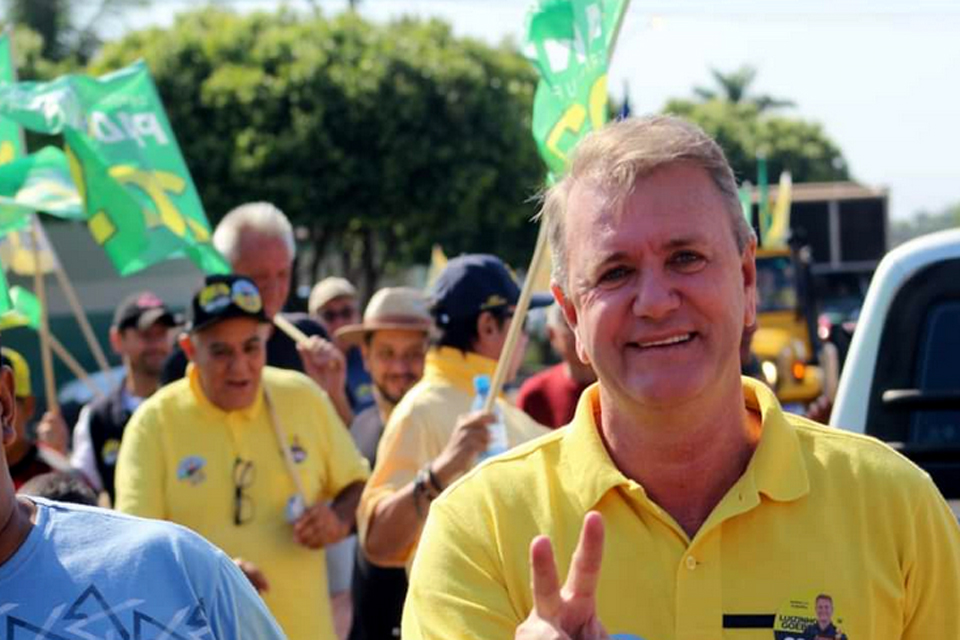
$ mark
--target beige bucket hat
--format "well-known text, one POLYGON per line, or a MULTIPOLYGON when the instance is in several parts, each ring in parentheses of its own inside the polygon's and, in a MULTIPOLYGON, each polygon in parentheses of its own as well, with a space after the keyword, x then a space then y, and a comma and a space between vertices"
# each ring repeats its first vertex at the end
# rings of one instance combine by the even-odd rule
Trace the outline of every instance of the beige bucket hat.
POLYGON ((407 287, 391 287, 377 291, 367 304, 362 323, 342 327, 336 333, 337 338, 349 344, 359 344, 367 333, 379 330, 402 330, 421 331, 429 335, 433 328, 433 320, 427 309, 427 303, 424 295, 418 290, 407 287))

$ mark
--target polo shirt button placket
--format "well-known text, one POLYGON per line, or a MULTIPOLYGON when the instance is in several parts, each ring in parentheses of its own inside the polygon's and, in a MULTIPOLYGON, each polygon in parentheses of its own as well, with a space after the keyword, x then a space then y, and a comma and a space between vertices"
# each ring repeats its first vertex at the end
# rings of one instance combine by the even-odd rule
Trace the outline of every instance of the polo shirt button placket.
POLYGON ((696 558, 689 554, 686 558, 685 563, 687 568, 692 571, 696 569, 698 564, 696 558))

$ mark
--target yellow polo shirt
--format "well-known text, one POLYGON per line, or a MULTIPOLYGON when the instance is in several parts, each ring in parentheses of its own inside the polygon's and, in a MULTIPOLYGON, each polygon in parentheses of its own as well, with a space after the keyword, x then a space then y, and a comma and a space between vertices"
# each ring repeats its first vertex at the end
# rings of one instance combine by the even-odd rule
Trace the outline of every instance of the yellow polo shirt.
MULTIPOLYGON (((441 453, 454 431, 458 417, 470 412, 475 393, 472 380, 479 374, 493 375, 497 362, 473 353, 464 353, 457 349, 442 347, 427 353, 423 378, 408 392, 392 412, 379 444, 375 467, 365 488, 358 512, 359 540, 364 543, 368 525, 379 502, 414 481, 417 472, 441 453)), ((536 422, 524 412, 500 398, 497 402, 505 423, 509 447, 513 447, 550 432, 547 428, 536 422)), ((416 547, 416 542, 391 560, 396 566, 409 565, 416 547)))
MULTIPOLYGON (((263 598, 288 637, 295 640, 335 639, 326 580, 325 553, 296 544, 285 511, 296 489, 286 467, 261 392, 253 405, 245 410, 225 412, 213 405, 204 395, 195 369, 190 365, 187 377, 164 387, 140 406, 126 427, 119 454, 116 477, 117 509, 134 515, 169 520, 192 528, 233 557, 242 557, 258 565, 270 585, 263 598), (235 466, 237 458, 254 463, 241 506, 244 524, 235 525, 235 466)), ((267 388, 285 434, 308 500, 331 500, 347 486, 367 478, 369 470, 325 393, 300 372, 264 367, 261 388, 267 388)))
POLYGON ((829 428, 782 412, 773 394, 762 384, 744 378, 746 404, 763 415, 761 439, 749 465, 691 541, 672 517, 647 498, 642 486, 624 477, 613 463, 598 433, 599 387, 593 386, 583 393, 572 425, 487 463, 458 482, 433 504, 413 568, 403 623, 403 640, 508 639, 532 609, 528 554, 529 542, 540 533, 551 535, 561 577, 566 577, 586 511, 599 510, 607 525, 598 599, 598 616, 612 637, 649 640, 798 640, 815 637, 817 596, 831 597, 833 627, 848 640, 919 640, 960 638, 960 527, 928 475, 878 440, 829 428))

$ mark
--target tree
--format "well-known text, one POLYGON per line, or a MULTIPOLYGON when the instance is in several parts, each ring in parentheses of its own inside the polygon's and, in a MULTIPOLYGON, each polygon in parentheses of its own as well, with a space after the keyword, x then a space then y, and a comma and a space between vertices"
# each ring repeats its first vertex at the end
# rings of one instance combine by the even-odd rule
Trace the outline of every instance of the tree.
POLYGON ((738 179, 755 181, 757 173, 757 155, 764 154, 768 162, 768 174, 771 180, 776 181, 781 171, 789 169, 795 182, 831 181, 848 180, 850 176, 846 162, 839 147, 827 136, 821 125, 799 119, 769 114, 771 108, 793 103, 768 96, 751 97, 748 90, 756 72, 747 66, 730 75, 712 71, 722 88, 721 92, 713 93, 704 89, 694 89, 702 100, 673 99, 664 106, 664 112, 684 117, 698 124, 710 135, 716 139, 725 152, 738 179))
POLYGON ((699 87, 694 87, 694 93, 704 101, 721 100, 736 104, 754 104, 760 112, 778 108, 795 106, 795 102, 766 95, 753 96, 749 92, 750 85, 756 80, 757 71, 753 66, 743 65, 737 70, 729 73, 725 73, 713 68, 710 71, 719 89, 699 87))
POLYGON ((529 198, 541 185, 545 174, 530 133, 530 113, 537 77, 524 59, 508 44, 497 48, 454 36, 446 23, 406 20, 388 25, 371 24, 350 11, 332 19, 283 11, 240 16, 216 8, 178 16, 173 28, 138 31, 105 48, 92 71, 105 72, 144 57, 149 64, 210 218, 215 222, 231 207, 248 200, 271 200, 306 230, 316 257, 311 271, 316 279, 322 255, 338 253, 345 276, 360 280, 368 294, 385 271, 428 260, 431 245, 438 241, 451 256, 462 251, 489 251, 517 264, 527 262, 536 237, 529 198))
POLYGON ((41 37, 41 55, 46 59, 53 62, 71 61, 75 64, 85 65, 103 44, 98 32, 104 21, 117 16, 130 7, 147 5, 151 0, 99 0, 95 3, 78 0, 5 0, 6 10, 5 21, 20 27, 28 28, 41 37))

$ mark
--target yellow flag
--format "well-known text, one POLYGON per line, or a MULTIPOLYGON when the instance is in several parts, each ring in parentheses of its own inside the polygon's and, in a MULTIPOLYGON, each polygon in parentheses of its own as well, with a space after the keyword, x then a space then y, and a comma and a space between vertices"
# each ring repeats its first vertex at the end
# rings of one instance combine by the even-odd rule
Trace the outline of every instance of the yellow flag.
MULTIPOLYGON (((31 229, 32 224, 20 230, 9 232, 0 237, 0 260, 7 270, 22 276, 32 276, 38 268, 31 229)), ((37 224, 39 251, 39 266, 41 273, 46 274, 53 272, 57 264, 57 259, 52 247, 43 230, 42 226, 37 224)))
POLYGON ((786 245, 790 228, 790 213, 792 193, 792 180, 790 172, 785 171, 781 173, 777 194, 777 199, 773 209, 771 225, 764 240, 764 246, 771 247, 786 245))
POLYGON ((447 264, 448 260, 442 248, 439 244, 435 244, 432 249, 430 265, 428 269, 426 287, 428 290, 433 285, 447 264))

